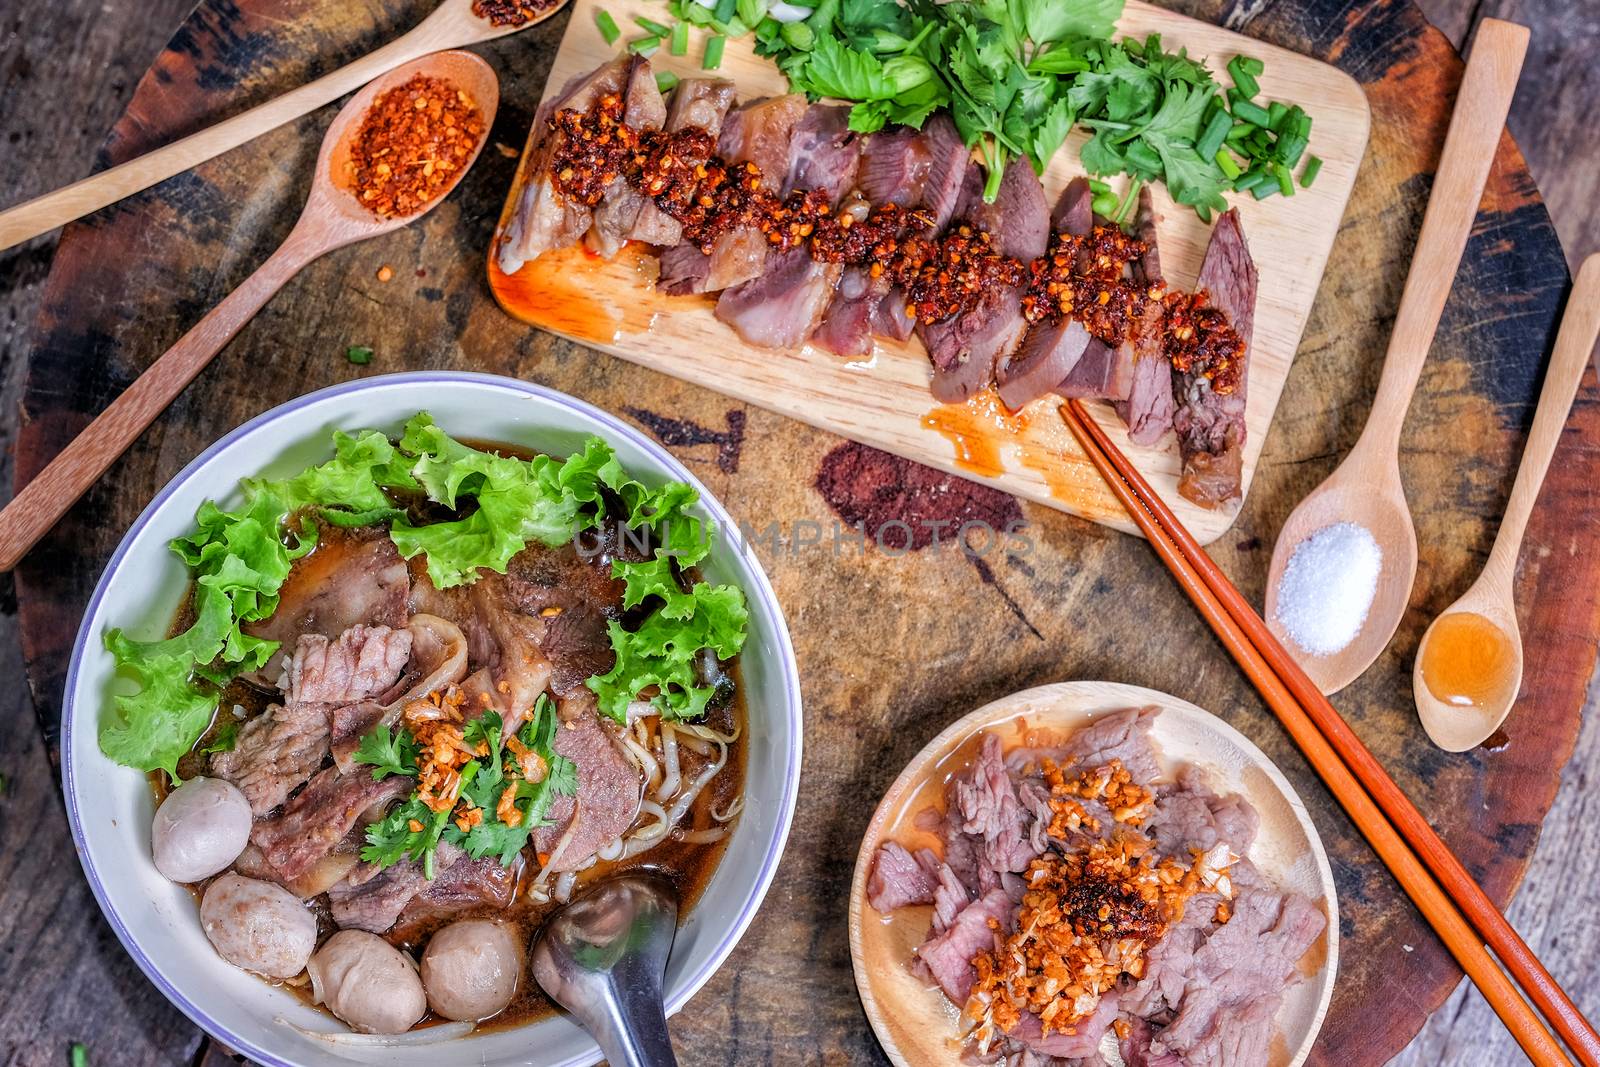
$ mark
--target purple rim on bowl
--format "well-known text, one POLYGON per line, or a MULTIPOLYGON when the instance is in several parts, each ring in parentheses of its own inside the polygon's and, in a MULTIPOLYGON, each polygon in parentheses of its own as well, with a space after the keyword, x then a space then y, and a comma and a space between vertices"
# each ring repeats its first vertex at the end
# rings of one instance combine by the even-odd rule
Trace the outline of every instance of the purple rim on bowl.
MULTIPOLYGON (((90 635, 90 627, 111 579, 138 535, 175 490, 235 441, 289 414, 326 399, 395 384, 444 383, 478 385, 526 397, 537 397, 602 424, 608 432, 626 440, 698 490, 701 502, 738 553, 748 553, 737 523, 699 480, 670 452, 611 414, 557 390, 500 376, 468 372, 406 372, 361 379, 309 393, 270 410, 235 428, 196 456, 156 494, 124 535, 97 582, 75 640, 65 686, 60 742, 63 790, 75 848, 96 901, 120 942, 150 981, 195 1024, 210 1035, 266 1067, 298 1067, 237 1036, 203 1012, 179 990, 140 948, 107 896, 102 880, 89 855, 76 801, 76 772, 72 751, 77 680, 90 635)), ((774 636, 791 714, 786 725, 793 733, 793 745, 773 838, 749 894, 704 965, 683 982, 677 995, 668 998, 667 1015, 676 1014, 726 961, 764 901, 786 844, 796 806, 803 747, 803 716, 797 664, 782 609, 759 561, 753 559, 754 593, 768 615, 777 621, 774 636)), ((597 1059, 599 1048, 550 1067, 580 1067, 597 1059)))

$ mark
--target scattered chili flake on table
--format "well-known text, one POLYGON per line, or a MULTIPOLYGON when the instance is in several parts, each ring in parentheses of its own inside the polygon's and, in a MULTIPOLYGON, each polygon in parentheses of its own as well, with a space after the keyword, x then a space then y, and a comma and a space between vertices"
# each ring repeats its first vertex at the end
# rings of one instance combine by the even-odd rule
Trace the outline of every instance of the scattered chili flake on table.
POLYGON ((415 214, 441 195, 472 155, 485 131, 481 114, 468 95, 441 79, 417 75, 402 85, 378 95, 354 140, 351 153, 355 192, 362 205, 380 217, 401 217, 415 214))
POLYGON ((553 7, 557 0, 474 0, 472 7, 473 13, 478 17, 486 19, 494 26, 521 26, 553 7))

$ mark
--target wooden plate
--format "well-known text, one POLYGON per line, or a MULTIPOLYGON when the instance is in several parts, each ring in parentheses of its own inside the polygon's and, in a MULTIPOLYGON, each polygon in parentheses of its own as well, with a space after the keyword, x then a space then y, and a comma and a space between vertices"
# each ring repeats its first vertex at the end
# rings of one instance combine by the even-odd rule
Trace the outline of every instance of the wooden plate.
MULTIPOLYGON (((655 260, 632 244, 613 260, 602 260, 579 247, 548 253, 508 277, 489 253, 489 281, 500 306, 518 319, 644 365, 915 460, 994 484, 1009 492, 1124 530, 1135 529, 1075 444, 1046 396, 1012 417, 991 393, 958 407, 936 404, 929 391, 930 366, 920 342, 882 342, 866 361, 848 361, 810 346, 788 352, 750 347, 712 313, 711 298, 659 295, 650 281, 655 260)), ((1130 0, 1119 30, 1133 36, 1160 32, 1167 47, 1209 57, 1217 71, 1240 50, 1264 60, 1263 94, 1304 105, 1315 121, 1311 150, 1325 162, 1318 180, 1291 199, 1235 197, 1261 278, 1249 378, 1244 483, 1247 490, 1366 147, 1369 123, 1367 99, 1354 79, 1324 63, 1166 10, 1130 0)), ((632 37, 634 15, 661 18, 659 0, 578 0, 545 87, 545 97, 617 54, 596 28, 595 15, 602 5, 632 37)), ((1109 405, 1099 404, 1095 415, 1169 501, 1197 538, 1207 543, 1229 528, 1237 509, 1209 511, 1180 498, 1174 489, 1181 464, 1171 435, 1152 449, 1133 445, 1109 405)), ((1163 268, 1174 283, 1193 285, 1209 232, 1190 209, 1173 205, 1159 185, 1156 194, 1163 268)), ((753 55, 753 36, 729 42, 718 74, 736 81, 742 99, 785 93, 788 85, 772 62, 753 55)), ((1081 131, 1055 159, 1043 179, 1050 202, 1077 173, 1081 131)), ((672 58, 664 48, 650 57, 654 67, 684 76, 701 75, 698 37, 688 56, 672 58)), ((505 227, 526 177, 520 165, 500 221, 505 227)))
MULTIPOLYGON (((1309 1054, 1331 1000, 1338 963, 1338 909, 1331 867, 1306 807, 1277 767, 1253 744, 1223 720, 1187 702, 1155 690, 1117 683, 1082 681, 1041 686, 1011 694, 971 712, 938 735, 910 762, 885 795, 868 826, 856 861, 849 908, 850 949, 857 987, 867 1014, 889 1058, 900 1067, 960 1064, 956 1009, 939 989, 914 976, 908 965, 914 947, 926 938, 931 907, 906 908, 884 917, 866 902, 866 884, 873 856, 881 842, 892 838, 908 848, 939 847, 937 836, 914 825, 915 814, 942 800, 943 783, 973 757, 979 732, 998 728, 1009 745, 1028 731, 1073 731, 1117 709, 1154 705, 1161 709, 1151 732, 1164 767, 1170 773, 1186 763, 1204 769, 1217 792, 1242 794, 1260 814, 1260 827, 1249 857, 1273 884, 1321 901, 1329 924, 1301 962, 1302 980, 1286 990, 1271 1051, 1271 1067, 1298 1067, 1309 1054)), ((1121 1063, 1110 1032, 1101 1052, 1112 1065, 1121 1063)))

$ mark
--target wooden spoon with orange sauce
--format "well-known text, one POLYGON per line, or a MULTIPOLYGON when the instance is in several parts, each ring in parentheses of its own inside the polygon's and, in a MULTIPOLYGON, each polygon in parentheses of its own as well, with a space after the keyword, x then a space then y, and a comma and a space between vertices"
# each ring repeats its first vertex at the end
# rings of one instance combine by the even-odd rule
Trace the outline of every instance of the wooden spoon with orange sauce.
POLYGON ((1513 595, 1513 582, 1522 536, 1600 330, 1600 253, 1584 261, 1571 292, 1512 492, 1488 561, 1474 585, 1431 624, 1422 639, 1413 673, 1414 695, 1420 720, 1432 741, 1446 751, 1463 751, 1479 745, 1498 728, 1510 712, 1521 685, 1523 654, 1513 595))

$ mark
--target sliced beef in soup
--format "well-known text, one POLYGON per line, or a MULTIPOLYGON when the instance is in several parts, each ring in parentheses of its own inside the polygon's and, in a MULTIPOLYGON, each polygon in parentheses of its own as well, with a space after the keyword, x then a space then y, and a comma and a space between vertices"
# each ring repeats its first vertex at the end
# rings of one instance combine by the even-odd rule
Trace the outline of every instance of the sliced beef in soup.
POLYGON ((315 632, 301 635, 289 667, 287 698, 292 703, 346 704, 378 697, 388 692, 397 683, 410 658, 412 635, 407 629, 358 625, 343 632, 336 641, 315 632))
POLYGON ((576 797, 558 797, 547 816, 551 824, 540 829, 534 837, 540 857, 550 856, 546 867, 552 874, 577 869, 592 855, 621 836, 633 822, 639 811, 642 785, 638 768, 624 753, 608 727, 595 715, 593 700, 561 701, 563 720, 554 740, 555 753, 574 761, 578 779, 576 797))
POLYGON ((345 837, 365 812, 372 811, 374 819, 387 804, 409 794, 416 784, 412 778, 393 776, 377 781, 364 769, 342 775, 336 767, 328 767, 313 777, 303 790, 287 803, 279 817, 258 822, 251 839, 260 848, 267 862, 285 878, 295 878, 305 873, 345 837))
POLYGON ((294 565, 280 591, 279 608, 269 619, 242 627, 252 636, 279 642, 281 650, 253 680, 266 686, 276 686, 300 636, 312 633, 333 639, 357 625, 403 628, 406 624, 410 581, 406 565, 387 536, 322 527, 317 548, 294 565))
POLYGON ((320 767, 329 750, 329 706, 322 704, 273 705, 238 728, 233 750, 214 754, 211 759, 211 773, 236 785, 244 795, 256 816, 263 816, 284 803, 320 767))

